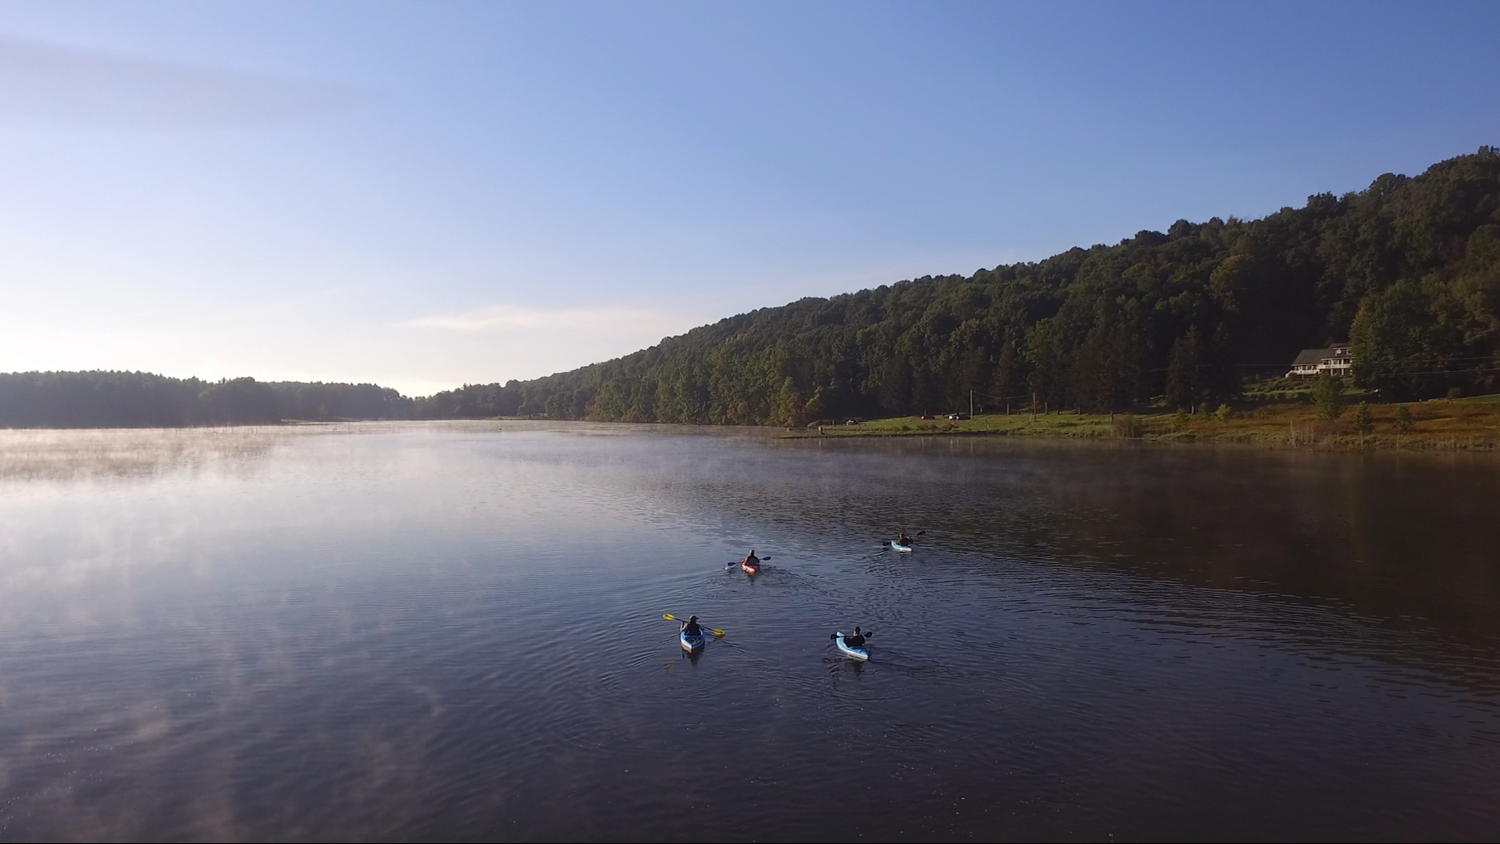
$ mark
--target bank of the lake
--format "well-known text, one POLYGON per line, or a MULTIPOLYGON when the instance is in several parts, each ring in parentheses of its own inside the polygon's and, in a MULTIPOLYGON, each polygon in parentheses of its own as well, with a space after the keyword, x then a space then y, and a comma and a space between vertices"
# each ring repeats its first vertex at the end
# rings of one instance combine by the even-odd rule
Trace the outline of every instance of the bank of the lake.
POLYGON ((1226 415, 1204 412, 1185 414, 1158 412, 1131 414, 1085 414, 1073 410, 1031 413, 1023 411, 958 418, 944 416, 928 419, 912 416, 861 421, 857 424, 825 424, 788 432, 792 437, 1005 436, 1081 439, 1138 439, 1146 441, 1346 450, 1392 449, 1500 451, 1500 395, 1463 399, 1369 405, 1371 427, 1363 434, 1357 429, 1355 406, 1346 406, 1336 421, 1321 420, 1315 407, 1305 402, 1268 402, 1231 407, 1226 415), (1410 426, 1400 423, 1400 408, 1410 414, 1410 426))

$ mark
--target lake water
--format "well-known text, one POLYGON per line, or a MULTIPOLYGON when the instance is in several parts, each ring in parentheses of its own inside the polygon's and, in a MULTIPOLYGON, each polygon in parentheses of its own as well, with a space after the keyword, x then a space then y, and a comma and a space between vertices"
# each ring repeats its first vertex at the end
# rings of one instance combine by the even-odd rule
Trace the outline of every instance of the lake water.
POLYGON ((1480 456, 1349 455, 1097 446, 970 439, 782 440, 762 431, 474 423, 200 431, 0 432, 0 839, 982 840, 1494 839, 1500 835, 1500 556, 1496 550, 1500 464, 1480 456), (695 615, 728 634, 690 659, 662 614, 695 615), (828 634, 858 624, 874 631, 867 665, 840 659, 828 634), (758 577, 725 568, 753 549, 770 560, 758 577), (925 532, 910 555, 884 545, 899 528, 925 532))

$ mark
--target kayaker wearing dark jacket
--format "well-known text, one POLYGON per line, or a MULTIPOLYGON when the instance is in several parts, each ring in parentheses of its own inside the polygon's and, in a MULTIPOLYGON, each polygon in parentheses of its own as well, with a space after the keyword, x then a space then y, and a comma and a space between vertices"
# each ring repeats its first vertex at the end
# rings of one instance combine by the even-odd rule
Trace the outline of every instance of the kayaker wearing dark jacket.
POLYGON ((903 531, 899 533, 895 543, 904 546, 911 546, 911 538, 903 531))
POLYGON ((856 626, 852 634, 847 634, 842 638, 846 646, 852 648, 862 648, 867 638, 861 632, 860 627, 856 626))
POLYGON ((750 567, 757 567, 760 565, 760 561, 757 557, 753 548, 748 556, 742 560, 743 564, 750 567))
POLYGON ((690 637, 701 637, 704 633, 699 625, 697 616, 693 616, 687 621, 682 623, 681 632, 690 637))

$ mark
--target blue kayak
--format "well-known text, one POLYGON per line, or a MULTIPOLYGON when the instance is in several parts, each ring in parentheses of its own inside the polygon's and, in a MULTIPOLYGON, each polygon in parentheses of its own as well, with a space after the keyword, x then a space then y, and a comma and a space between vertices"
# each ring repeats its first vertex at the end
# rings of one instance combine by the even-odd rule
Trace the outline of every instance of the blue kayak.
POLYGON ((684 632, 680 632, 679 637, 682 648, 689 653, 702 650, 705 646, 706 636, 701 634, 697 636, 691 636, 684 632))
POLYGON ((912 546, 898 544, 896 541, 892 540, 889 545, 894 549, 901 552, 910 552, 913 550, 912 546))
POLYGON ((868 661, 870 655, 866 647, 852 647, 845 644, 844 635, 839 631, 835 636, 834 640, 841 651, 851 659, 858 661, 868 661))

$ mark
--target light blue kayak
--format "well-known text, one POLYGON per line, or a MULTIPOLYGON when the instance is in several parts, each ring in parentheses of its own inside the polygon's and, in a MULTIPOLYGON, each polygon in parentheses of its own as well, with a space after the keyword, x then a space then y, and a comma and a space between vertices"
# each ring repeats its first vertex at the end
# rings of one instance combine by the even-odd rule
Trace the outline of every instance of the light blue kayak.
POLYGON ((868 661, 869 657, 868 649, 861 647, 851 647, 846 644, 842 632, 837 632, 834 639, 839 649, 847 656, 851 659, 858 661, 868 661))
POLYGON ((700 651, 705 647, 706 635, 690 636, 684 632, 680 632, 679 637, 682 648, 689 653, 700 651))
POLYGON ((896 541, 892 540, 889 545, 894 549, 900 552, 910 552, 913 550, 912 546, 898 544, 896 541))

